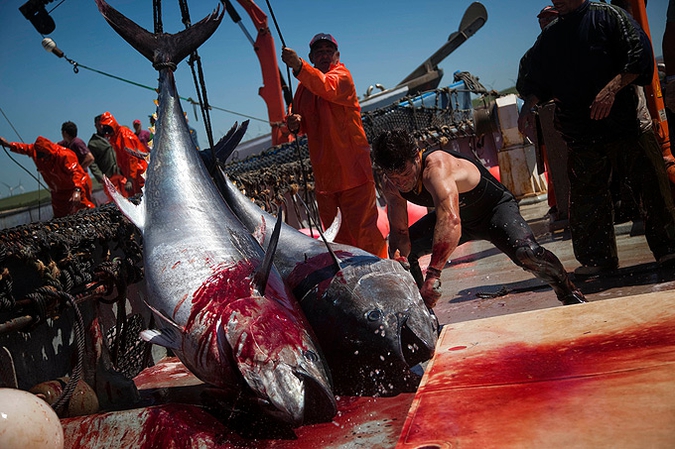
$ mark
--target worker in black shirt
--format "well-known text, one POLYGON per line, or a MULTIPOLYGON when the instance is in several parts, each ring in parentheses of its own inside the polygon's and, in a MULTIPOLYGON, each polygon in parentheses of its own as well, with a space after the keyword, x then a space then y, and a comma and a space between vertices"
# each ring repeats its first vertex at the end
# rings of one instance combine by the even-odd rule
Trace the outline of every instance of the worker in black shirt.
POLYGON ((458 153, 442 150, 421 150, 414 138, 405 131, 395 130, 382 132, 373 143, 372 156, 374 163, 384 172, 383 191, 387 203, 390 228, 389 243, 390 257, 406 257, 426 305, 432 309, 441 296, 440 275, 452 252, 461 244, 473 240, 486 240, 492 243, 516 264, 548 283, 563 304, 585 303, 585 298, 570 280, 562 264, 555 255, 538 244, 528 224, 520 214, 518 205, 513 195, 482 166, 458 153), (435 209, 408 228, 407 201, 435 209), (417 259, 431 253, 431 259, 424 278, 417 259))

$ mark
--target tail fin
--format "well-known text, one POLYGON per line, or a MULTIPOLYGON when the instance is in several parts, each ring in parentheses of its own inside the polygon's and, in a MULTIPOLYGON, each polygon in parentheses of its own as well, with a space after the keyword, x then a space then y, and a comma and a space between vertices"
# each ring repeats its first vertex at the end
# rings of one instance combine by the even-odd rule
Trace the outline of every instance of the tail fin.
POLYGON ((211 14, 189 28, 175 34, 161 34, 155 35, 144 29, 113 8, 103 0, 96 0, 99 11, 115 31, 134 48, 153 63, 154 67, 158 69, 164 64, 169 63, 176 65, 195 50, 213 34, 221 22, 224 11, 220 11, 220 4, 211 14))

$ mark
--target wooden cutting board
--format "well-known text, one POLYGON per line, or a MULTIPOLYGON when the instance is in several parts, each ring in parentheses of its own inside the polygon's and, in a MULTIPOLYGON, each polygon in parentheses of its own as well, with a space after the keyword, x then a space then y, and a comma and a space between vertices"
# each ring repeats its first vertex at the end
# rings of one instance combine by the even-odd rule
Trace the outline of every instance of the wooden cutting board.
POLYGON ((564 306, 447 325, 443 330, 436 350, 414 399, 398 443, 398 448, 652 448, 675 448, 675 291, 664 291, 570 306, 564 306))

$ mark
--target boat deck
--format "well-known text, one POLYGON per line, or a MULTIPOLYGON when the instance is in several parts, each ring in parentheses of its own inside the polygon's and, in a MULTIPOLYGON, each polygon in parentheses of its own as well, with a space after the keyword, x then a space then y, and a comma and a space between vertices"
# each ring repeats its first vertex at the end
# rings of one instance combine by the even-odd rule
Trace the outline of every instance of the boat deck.
MULTIPOLYGON (((591 303, 561 307, 550 287, 516 266, 487 242, 472 242, 460 247, 442 274, 444 294, 435 311, 443 328, 436 355, 428 365, 419 391, 390 397, 338 397, 339 413, 332 422, 291 429, 231 416, 214 417, 199 407, 210 392, 174 359, 168 359, 138 376, 135 381, 150 407, 63 420, 67 447, 160 447, 172 443, 172 447, 377 448, 518 447, 673 447, 675 443, 675 310, 675 270, 658 269, 642 235, 631 235, 632 223, 616 225, 621 270, 614 276, 576 283, 591 303), (84 425, 97 432, 81 432, 84 425)), ((556 254, 570 273, 578 264, 574 258, 569 233, 563 229, 552 231, 545 214, 549 208, 544 200, 520 204, 522 213, 531 225, 540 243, 556 254)))

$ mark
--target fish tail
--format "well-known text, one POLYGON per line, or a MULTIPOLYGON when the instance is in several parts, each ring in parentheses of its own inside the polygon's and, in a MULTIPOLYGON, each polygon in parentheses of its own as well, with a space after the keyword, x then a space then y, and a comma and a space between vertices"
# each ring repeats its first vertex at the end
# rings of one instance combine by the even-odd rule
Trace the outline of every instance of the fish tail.
POLYGON ((108 4, 103 0, 96 0, 98 8, 105 19, 118 34, 141 54, 151 61, 157 70, 168 67, 174 71, 176 65, 193 52, 215 32, 222 19, 224 11, 220 9, 220 4, 211 14, 192 26, 176 34, 163 33, 159 34, 153 34, 141 27, 108 4))

